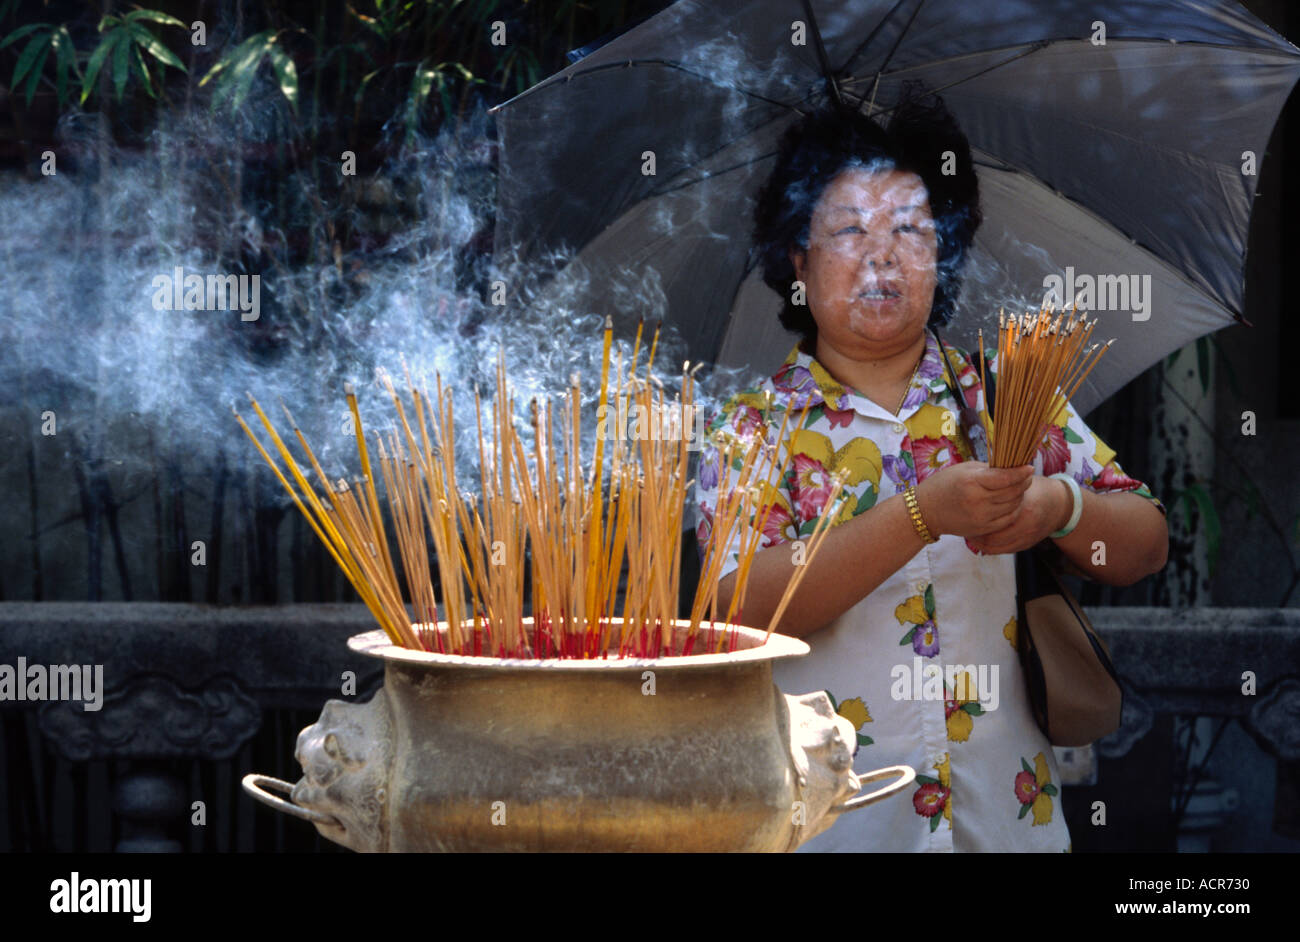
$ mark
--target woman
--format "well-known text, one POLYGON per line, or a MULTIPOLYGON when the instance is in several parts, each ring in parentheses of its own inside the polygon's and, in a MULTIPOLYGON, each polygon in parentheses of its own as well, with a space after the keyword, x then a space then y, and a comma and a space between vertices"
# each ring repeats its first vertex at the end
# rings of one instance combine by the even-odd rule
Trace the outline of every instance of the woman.
MULTIPOLYGON (((833 472, 845 475, 847 499, 777 629, 809 640, 811 656, 777 664, 776 680, 786 690, 824 689, 858 731, 857 771, 902 763, 918 770, 912 790, 850 815, 804 847, 810 850, 964 851, 1067 851, 1071 842, 1059 801, 1059 774, 1049 743, 1033 720, 1016 651, 1014 553, 1050 539, 1073 565, 1096 581, 1124 586, 1164 567, 1168 543, 1163 507, 1142 482, 1126 476, 1107 447, 1068 405, 1049 430, 1032 466, 997 470, 978 460, 959 414, 934 330, 951 319, 962 263, 981 219, 969 144, 941 103, 913 102, 898 109, 887 130, 856 112, 814 114, 787 134, 756 211, 756 238, 767 283, 787 299, 781 323, 803 337, 779 371, 759 388, 732 396, 710 427, 748 431, 763 425, 763 390, 787 408, 814 404, 804 425, 782 444, 795 452, 753 561, 741 622, 766 627, 794 570, 794 545, 823 507, 833 472), (1079 486, 1080 511, 1073 526, 1076 490, 1053 473, 1067 473, 1079 486)), ((716 452, 706 449, 701 463, 697 532, 702 553, 709 540, 717 497, 716 452)), ((945 344, 968 406, 985 409, 977 367, 966 352, 945 344)), ((735 564, 729 553, 719 591, 724 607, 734 590, 735 564)))

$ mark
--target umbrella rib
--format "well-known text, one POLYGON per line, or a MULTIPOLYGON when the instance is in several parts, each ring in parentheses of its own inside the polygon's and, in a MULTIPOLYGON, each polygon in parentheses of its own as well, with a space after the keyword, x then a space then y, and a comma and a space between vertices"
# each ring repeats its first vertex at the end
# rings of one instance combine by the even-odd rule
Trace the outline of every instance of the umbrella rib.
POLYGON ((895 4, 871 31, 846 60, 840 71, 848 70, 856 59, 860 56, 899 9, 908 0, 898 0, 895 4))
POLYGON ((720 168, 703 176, 688 180, 673 186, 650 193, 647 198, 666 196, 677 191, 748 166, 762 160, 776 155, 778 151, 771 151, 756 156, 744 161, 725 167, 720 168))
MULTIPOLYGON (((666 195, 737 169, 740 169, 765 158, 776 155, 776 151, 771 151, 742 162, 707 173, 703 176, 650 192, 649 197, 657 197, 666 195)), ((684 167, 664 184, 671 183, 673 179, 707 160, 742 138, 751 136, 761 128, 778 119, 774 117, 764 120, 740 134, 722 143, 712 151, 698 158, 692 166, 684 167)), ((788 105, 791 109, 801 116, 805 114, 795 105, 788 105)), ((813 96, 811 94, 800 100, 800 104, 813 96)))
POLYGON ((720 88, 735 90, 755 99, 780 107, 798 111, 792 105, 766 96, 738 85, 729 85, 723 84, 704 74, 674 61, 657 58, 644 58, 605 63, 572 72, 561 82, 557 75, 554 81, 544 82, 524 91, 510 99, 489 109, 488 113, 493 114, 536 92, 566 84, 574 78, 582 77, 605 70, 629 68, 637 66, 657 65, 679 70, 720 88))
MULTIPOLYGON (((1032 46, 1006 59, 988 66, 974 73, 933 89, 928 90, 929 94, 935 94, 966 82, 1025 57, 1050 45, 1050 41, 1039 41, 1032 46)), ((900 102, 889 108, 881 108, 874 112, 873 117, 877 114, 886 114, 896 110, 900 102)), ((874 81, 871 96, 873 103, 875 95, 875 88, 882 74, 878 72, 874 81)), ((860 103, 866 100, 866 95, 859 95, 858 99, 860 103)), ((907 70, 900 70, 889 74, 893 76, 907 70)))
POLYGON ((882 74, 887 67, 893 56, 901 44, 907 32, 919 13, 924 0, 919 0, 907 22, 903 27, 876 73, 871 94, 871 103, 868 110, 868 116, 873 115, 876 91, 882 74))
MULTIPOLYGON (((1059 44, 1090 42, 1087 38, 1069 36, 1035 40, 1031 43, 1016 43, 1005 46, 985 48, 942 58, 931 59, 885 73, 883 77, 892 77, 974 57, 1011 50, 1024 48, 1028 45, 1031 51, 1059 44)), ((1263 47, 1218 44, 1192 40, 1179 41, 1178 45, 1195 46, 1228 52, 1245 52, 1276 57, 1294 62, 1300 60, 1300 56, 1285 51, 1263 47)), ((1162 46, 1170 45, 1169 38, 1149 37, 1125 37, 1107 36, 1107 44, 1146 44, 1162 46)), ((854 84, 869 81, 867 75, 842 78, 842 84, 854 84)))
POLYGON ((836 105, 842 105, 843 101, 840 91, 829 64, 822 38, 810 0, 802 0, 802 5, 808 18, 813 34, 815 51, 832 99, 836 105))

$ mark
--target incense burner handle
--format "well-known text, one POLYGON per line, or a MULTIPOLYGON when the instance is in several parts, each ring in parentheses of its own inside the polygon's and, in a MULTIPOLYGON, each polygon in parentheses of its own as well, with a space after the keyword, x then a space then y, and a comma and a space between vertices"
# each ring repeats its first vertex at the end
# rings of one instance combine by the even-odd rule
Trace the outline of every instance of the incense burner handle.
POLYGON ((863 808, 899 791, 913 783, 916 776, 915 770, 909 766, 897 765, 874 770, 857 776, 860 783, 865 784, 895 775, 900 776, 897 780, 884 787, 864 795, 860 795, 844 802, 832 806, 827 810, 827 815, 834 815, 863 808))
POLYGON ((290 783, 265 775, 251 773, 244 776, 241 783, 244 789, 257 800, 275 809, 312 823, 342 830, 343 826, 339 820, 333 816, 295 804, 292 800, 287 800, 270 793, 267 789, 289 795, 294 786, 290 783))

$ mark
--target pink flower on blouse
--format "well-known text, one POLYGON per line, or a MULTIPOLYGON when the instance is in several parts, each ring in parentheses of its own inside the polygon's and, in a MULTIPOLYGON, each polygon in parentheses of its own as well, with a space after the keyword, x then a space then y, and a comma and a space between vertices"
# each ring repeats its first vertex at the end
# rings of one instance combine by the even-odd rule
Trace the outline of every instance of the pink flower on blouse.
POLYGON ((913 440, 911 446, 916 468, 918 482, 941 468, 960 463, 962 459, 955 445, 947 438, 920 438, 913 440))
POLYGON ((830 496, 832 489, 830 476, 821 462, 803 453, 796 453, 793 458, 794 484, 793 490, 796 508, 802 521, 814 520, 820 515, 830 496))
POLYGON ((1043 460, 1043 475, 1048 476, 1065 471, 1069 463, 1070 451, 1065 439, 1064 428, 1055 424, 1049 424, 1043 440, 1040 444, 1038 450, 1043 460))
POLYGON ((755 408, 745 405, 740 405, 734 411, 730 419, 730 424, 734 432, 742 436, 753 433, 763 427, 762 414, 755 408))
POLYGON ((944 788, 941 784, 931 782, 921 785, 913 797, 914 809, 916 813, 928 819, 943 811, 949 795, 949 789, 944 788))
POLYGON ((1122 491, 1135 489, 1142 486, 1142 482, 1116 470, 1117 466, 1113 461, 1104 467, 1101 472, 1091 483, 1091 487, 1096 490, 1113 490, 1122 491))
POLYGON ((1021 804, 1030 804, 1036 799, 1040 791, 1040 787, 1033 772, 1021 771, 1016 775, 1014 785, 1016 797, 1021 804))
POLYGON ((824 413, 831 429, 838 428, 846 428, 851 424, 854 414, 853 409, 845 410, 832 410, 828 408, 824 413))
POLYGON ((700 503, 700 519, 697 525, 696 532, 696 537, 698 545, 702 552, 709 542, 712 533, 713 515, 711 508, 706 504, 700 503))
POLYGON ((794 540, 797 536, 795 523, 788 508, 782 503, 773 503, 769 510, 760 509, 756 514, 761 517, 763 513, 767 514, 766 518, 763 523, 762 531, 763 535, 762 546, 768 546, 794 540))

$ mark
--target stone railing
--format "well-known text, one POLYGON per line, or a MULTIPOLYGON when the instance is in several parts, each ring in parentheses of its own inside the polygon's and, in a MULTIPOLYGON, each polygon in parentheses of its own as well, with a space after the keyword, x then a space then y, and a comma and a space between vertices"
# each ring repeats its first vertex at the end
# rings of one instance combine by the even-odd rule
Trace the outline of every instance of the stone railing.
MULTIPOLYGON (((47 745, 71 763, 102 759, 125 760, 127 772, 119 777, 111 800, 122 828, 117 850, 180 850, 180 845, 166 836, 189 810, 183 785, 166 772, 166 759, 229 759, 258 733, 265 710, 290 708, 317 711, 326 699, 351 695, 364 700, 382 680, 381 665, 348 651, 345 639, 375 626, 361 605, 294 605, 252 608, 150 603, 0 603, 0 665, 84 665, 103 665, 102 709, 88 712, 81 702, 0 701, 0 710, 32 709, 47 745), (355 674, 354 687, 346 690, 348 672, 355 674)), ((1123 757, 1147 734, 1159 714, 1230 718, 1241 722, 1265 751, 1290 765, 1300 758, 1300 610, 1105 608, 1088 611, 1109 646, 1127 689, 1122 728, 1095 747, 1102 758, 1123 757), (1254 672, 1255 695, 1243 694, 1243 671, 1254 672)))

